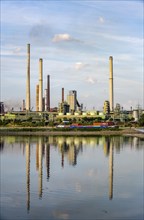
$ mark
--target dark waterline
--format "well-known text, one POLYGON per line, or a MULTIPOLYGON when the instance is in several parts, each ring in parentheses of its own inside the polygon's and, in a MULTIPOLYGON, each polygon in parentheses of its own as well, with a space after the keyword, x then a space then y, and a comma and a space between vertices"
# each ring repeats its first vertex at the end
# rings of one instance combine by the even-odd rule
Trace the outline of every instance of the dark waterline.
POLYGON ((51 136, 47 137, 31 137, 8 136, 1 137, 0 146, 1 178, 1 219, 52 219, 69 219, 73 220, 78 219, 121 219, 142 220, 144 217, 143 202, 144 198, 143 193, 144 181, 143 177, 144 141, 136 137, 82 137, 51 136))

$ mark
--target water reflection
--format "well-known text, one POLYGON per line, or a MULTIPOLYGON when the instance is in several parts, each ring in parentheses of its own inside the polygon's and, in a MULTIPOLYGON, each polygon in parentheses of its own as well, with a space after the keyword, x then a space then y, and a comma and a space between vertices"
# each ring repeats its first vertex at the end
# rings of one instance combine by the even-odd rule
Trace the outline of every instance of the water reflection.
POLYGON ((43 181, 42 183, 43 173, 43 163, 42 162, 43 158, 42 155, 43 157, 43 152, 44 144, 41 138, 40 137, 38 141, 39 147, 39 155, 38 153, 39 162, 38 175, 39 189, 39 198, 42 198, 42 187, 43 181))
POLYGON ((82 151, 82 144, 81 140, 79 141, 78 139, 74 139, 61 137, 57 139, 57 143, 58 149, 61 154, 61 166, 64 167, 64 159, 67 158, 69 162, 70 165, 75 166, 77 163, 77 156, 79 153, 79 151, 82 151))
POLYGON ((45 146, 45 152, 46 156, 45 158, 46 164, 46 166, 47 170, 46 168, 47 172, 47 179, 49 182, 50 174, 50 144, 46 143, 45 146))
POLYGON ((114 144, 112 139, 110 143, 109 158, 109 199, 111 200, 113 197, 113 174, 114 168, 113 160, 114 156, 113 149, 114 144))
POLYGON ((29 212, 30 208, 30 144, 28 141, 26 144, 26 179, 27 193, 27 209, 29 212))
POLYGON ((112 200, 114 196, 113 194, 114 168, 114 152, 119 153, 123 148, 123 146, 128 147, 139 149, 143 148, 143 141, 139 138, 107 137, 56 137, 51 136, 47 137, 25 137, 27 138, 21 137, 12 137, 2 138, 0 144, 0 150, 1 152, 5 150, 5 145, 8 144, 13 148, 15 144, 15 150, 17 151, 22 148, 22 151, 26 158, 25 163, 26 161, 26 181, 27 197, 26 201, 27 211, 30 212, 30 191, 31 171, 30 173, 31 165, 31 148, 34 148, 35 156, 35 163, 36 171, 38 174, 38 195, 41 200, 43 196, 43 165, 45 162, 46 172, 46 178, 49 183, 51 175, 50 172, 51 171, 50 166, 52 162, 51 159, 51 148, 54 147, 59 153, 61 163, 59 164, 64 170, 65 166, 65 162, 67 159, 69 166, 75 166, 79 163, 78 158, 79 154, 83 154, 83 149, 87 146, 95 148, 96 147, 103 147, 103 153, 108 159, 107 168, 108 166, 108 175, 109 179, 108 194, 109 199, 112 200))

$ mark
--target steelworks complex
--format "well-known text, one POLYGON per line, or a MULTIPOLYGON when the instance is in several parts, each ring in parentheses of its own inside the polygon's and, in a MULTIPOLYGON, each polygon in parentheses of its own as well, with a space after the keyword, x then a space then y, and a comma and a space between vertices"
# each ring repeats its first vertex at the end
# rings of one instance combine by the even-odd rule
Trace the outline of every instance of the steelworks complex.
POLYGON ((77 98, 77 90, 70 90, 67 96, 67 100, 65 100, 64 92, 64 88, 62 88, 61 97, 61 101, 62 102, 58 103, 58 107, 51 108, 50 103, 50 75, 47 75, 47 88, 43 91, 43 60, 41 57, 39 60, 39 82, 36 86, 36 98, 35 96, 36 102, 35 111, 32 111, 31 107, 31 103, 30 72, 30 44, 27 44, 27 64, 26 87, 26 100, 22 100, 22 107, 19 112, 13 109, 9 112, 5 112, 4 103, 0 101, 0 109, 1 119, 18 119, 26 121, 29 117, 36 121, 44 120, 48 122, 50 121, 54 121, 58 119, 65 120, 75 119, 90 118, 98 120, 109 120, 124 121, 128 119, 132 120, 137 121, 144 112, 138 105, 137 109, 131 109, 125 112, 118 102, 114 108, 114 93, 113 70, 113 58, 111 55, 109 58, 109 100, 104 100, 103 111, 95 111, 97 110, 90 111, 83 111, 83 104, 80 104, 77 98))

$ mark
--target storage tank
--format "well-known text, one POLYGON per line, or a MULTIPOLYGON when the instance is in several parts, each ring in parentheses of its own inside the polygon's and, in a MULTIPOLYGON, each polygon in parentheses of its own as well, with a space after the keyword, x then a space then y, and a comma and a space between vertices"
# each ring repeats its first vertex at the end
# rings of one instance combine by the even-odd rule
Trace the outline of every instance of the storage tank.
POLYGON ((87 113, 85 112, 82 113, 83 116, 87 116, 87 113))
POLYGON ((133 117, 135 121, 138 121, 139 117, 138 110, 133 110, 133 117))
POLYGON ((66 113, 67 116, 70 116, 72 114, 70 113, 66 113))
POLYGON ((96 115, 96 112, 95 111, 91 111, 90 114, 92 116, 96 115))
POLYGON ((60 116, 61 116, 65 115, 62 113, 57 114, 60 116))

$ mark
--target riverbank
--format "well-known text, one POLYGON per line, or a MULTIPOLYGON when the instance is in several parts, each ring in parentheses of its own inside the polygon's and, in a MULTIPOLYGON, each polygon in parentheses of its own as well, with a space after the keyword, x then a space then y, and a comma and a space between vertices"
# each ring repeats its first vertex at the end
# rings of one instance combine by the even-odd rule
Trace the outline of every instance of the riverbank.
POLYGON ((134 136, 142 138, 144 138, 144 133, 143 133, 139 131, 134 128, 121 128, 116 130, 114 129, 91 130, 74 130, 56 129, 48 127, 1 127, 0 130, 0 134, 1 136, 8 135, 15 135, 22 136, 20 135, 31 136, 51 136, 49 135, 55 136, 59 135, 70 136, 104 136, 102 135, 109 136, 134 136))

